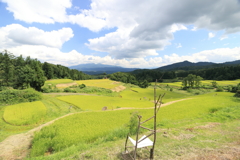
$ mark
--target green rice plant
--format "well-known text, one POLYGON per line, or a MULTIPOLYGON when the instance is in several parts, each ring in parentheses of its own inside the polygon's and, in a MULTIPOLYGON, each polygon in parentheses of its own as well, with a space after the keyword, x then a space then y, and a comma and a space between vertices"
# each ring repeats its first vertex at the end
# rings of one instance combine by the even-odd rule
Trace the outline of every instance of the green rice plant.
POLYGON ((16 104, 16 105, 7 106, 4 111, 3 117, 6 122, 13 125, 26 125, 39 123, 39 122, 44 120, 46 113, 46 108, 42 102, 38 101, 34 102, 32 102, 16 104))
MULTIPOLYGON (((57 121, 49 126, 44 128, 38 133, 34 137, 31 155, 33 157, 41 155, 44 155, 45 152, 50 151, 54 152, 61 151, 65 149, 74 145, 87 145, 95 142, 102 143, 105 139, 110 140, 116 140, 118 136, 122 137, 126 132, 124 128, 126 128, 129 121, 132 113, 137 111, 139 115, 141 115, 143 121, 154 115, 152 107, 151 109, 136 109, 122 110, 91 112, 84 112, 75 114, 61 119, 57 121)), ((157 123, 158 127, 174 128, 179 120, 188 120, 193 118, 206 116, 212 113, 212 117, 208 118, 218 120, 218 118, 214 118, 215 113, 222 115, 221 117, 237 117, 229 113, 235 112, 239 113, 239 108, 230 108, 233 106, 239 106, 239 101, 233 97, 233 93, 221 92, 216 95, 212 93, 196 96, 191 99, 183 101, 177 102, 168 106, 161 108, 158 114, 157 119, 157 123), (209 113, 212 107, 216 112, 209 113), (221 114, 219 113, 224 110, 221 114)), ((149 128, 153 128, 153 120, 151 120, 143 125, 149 128)), ((98 102, 99 98, 95 101, 98 102)), ((99 95, 94 97, 100 97, 99 95)))
POLYGON ((53 80, 49 80, 45 81, 45 85, 52 84, 58 84, 71 83, 74 81, 70 79, 51 79, 53 80))
POLYGON ((85 84, 87 86, 93 86, 102 88, 111 89, 112 89, 120 85, 121 83, 107 79, 96 79, 94 80, 84 80, 76 81, 76 83, 80 84, 78 85, 85 84))
MULTIPOLYGON (((216 81, 218 85, 223 86, 234 85, 238 85, 236 84, 240 83, 240 82, 239 78, 238 80, 234 80, 222 81, 216 81)), ((202 84, 211 85, 212 85, 213 80, 205 80, 200 82, 202 82, 202 84)))
POLYGON ((132 99, 123 98, 115 97, 97 96, 83 95, 72 95, 70 96, 66 96, 56 97, 59 99, 63 101, 67 102, 76 106, 83 110, 102 110, 102 108, 106 106, 109 109, 107 110, 111 110, 118 107, 123 108, 147 108, 152 107, 154 106, 153 102, 149 101, 136 100, 132 99))
MULTIPOLYGON (((154 99, 154 95, 153 88, 144 88, 146 89, 140 88, 130 88, 132 89, 122 91, 120 94, 121 94, 122 98, 132 99, 146 101, 153 101, 154 99)), ((166 93, 163 99, 163 103, 169 102, 172 101, 189 97, 188 95, 182 93, 178 93, 173 91, 168 91, 161 89, 158 88, 156 91, 157 91, 157 95, 166 93)))
POLYGON ((88 112, 78 113, 64 118, 57 121, 53 124, 49 126, 44 128, 38 133, 34 136, 32 149, 31 154, 32 157, 42 155, 49 150, 58 151, 62 150, 73 145, 84 143, 92 143, 97 139, 101 137, 105 137, 109 132, 113 131, 118 128, 119 128, 125 124, 129 121, 129 115, 124 114, 130 112, 128 111, 120 111, 120 113, 115 111, 111 112, 88 112))

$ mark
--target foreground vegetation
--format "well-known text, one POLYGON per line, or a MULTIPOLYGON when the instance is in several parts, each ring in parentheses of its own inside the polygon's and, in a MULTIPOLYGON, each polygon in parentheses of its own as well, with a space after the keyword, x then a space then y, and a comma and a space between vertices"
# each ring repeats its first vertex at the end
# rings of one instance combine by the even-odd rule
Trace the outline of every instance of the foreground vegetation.
MULTIPOLYGON (((77 114, 64 118, 40 131, 35 137, 33 141, 33 148, 31 154, 34 158, 34 156, 44 155, 45 152, 49 151, 54 153, 55 152, 63 151, 73 145, 84 147, 79 150, 84 150, 85 147, 88 147, 95 143, 102 143, 108 141, 116 140, 125 137, 129 130, 127 123, 132 112, 136 111, 136 110, 115 110, 117 111, 99 112, 89 112, 77 114), (80 133, 78 134, 72 134, 74 133, 80 133)), ((209 120, 220 122, 230 119, 234 119, 239 118, 239 112, 238 99, 234 98, 231 93, 221 93, 215 96, 211 93, 176 103, 175 103, 161 109, 157 123, 160 128, 172 128, 176 127, 176 121, 185 121, 189 119, 193 119, 196 117, 201 117, 200 121, 205 122, 209 120), (217 112, 217 116, 213 114, 217 112)), ((138 109, 137 111, 146 119, 152 116, 152 109, 138 109)), ((151 121, 146 124, 149 128, 153 128, 151 121)))
MULTIPOLYGON (((123 91, 110 96, 104 93, 101 95, 99 90, 99 95, 64 95, 62 93, 44 94, 40 101, 28 103, 22 103, 15 105, 4 105, 0 106, 0 115, 4 118, 0 120, 1 129, 0 132, 0 141, 4 140, 7 136, 18 133, 24 132, 41 124, 70 113, 75 113, 58 120, 54 123, 48 126, 44 127, 41 131, 36 133, 33 139, 28 159, 122 159, 121 154, 124 147, 125 137, 130 130, 131 117, 133 113, 141 114, 144 120, 151 117, 153 113, 153 87, 151 86, 145 89, 130 85, 125 85, 126 89, 123 91), (107 107, 107 111, 101 111, 103 107, 107 107), (36 119, 37 115, 40 115, 41 110, 43 114, 36 119), (20 116, 11 117, 12 114, 20 116), (21 111, 17 112, 16 106, 21 111)), ((162 83, 157 86, 157 94, 167 93, 163 100, 163 104, 177 100, 182 100, 161 108, 158 116, 157 123, 158 128, 157 143, 155 154, 155 159, 170 159, 183 158, 189 154, 189 152, 197 154, 197 152, 205 154, 204 150, 208 149, 213 150, 221 149, 222 146, 240 139, 238 131, 240 115, 239 98, 234 97, 234 93, 228 92, 217 92, 213 89, 203 89, 199 93, 199 89, 185 90, 180 90, 175 83, 162 84, 162 83)), ((98 83, 107 90, 118 83, 107 80, 84 81, 84 84, 98 83)), ((73 83, 73 80, 54 80, 50 83, 56 85, 61 81, 62 84, 73 83)), ((138 155, 142 158, 148 154, 144 151, 140 151, 138 155)), ((146 127, 153 128, 152 121, 146 122, 146 127)), ((83 84, 83 80, 77 84, 79 85, 83 84)), ((78 90, 84 90, 84 88, 78 90)), ((75 93, 80 94, 80 92, 75 93)))
POLYGON ((45 119, 46 113, 46 108, 43 103, 39 101, 35 101, 35 102, 22 103, 14 105, 7 106, 4 111, 3 118, 7 123, 14 125, 24 125, 35 124, 44 119, 45 119))

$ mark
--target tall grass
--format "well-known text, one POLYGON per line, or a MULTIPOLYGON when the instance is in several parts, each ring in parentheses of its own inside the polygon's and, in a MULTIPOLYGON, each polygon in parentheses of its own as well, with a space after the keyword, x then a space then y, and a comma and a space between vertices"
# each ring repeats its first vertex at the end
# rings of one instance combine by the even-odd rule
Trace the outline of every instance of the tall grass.
POLYGON ((0 94, 0 105, 6 105, 19 103, 24 102, 30 102, 40 100, 42 99, 42 94, 38 92, 31 88, 23 90, 17 90, 13 89, 1 91, 0 94))
POLYGON ((52 84, 56 84, 54 85, 59 84, 70 83, 74 81, 70 79, 51 79, 53 80, 49 80, 45 81, 45 85, 52 84))
POLYGON ((98 79, 94 80, 86 80, 76 81, 79 85, 81 84, 85 84, 87 86, 93 86, 102 88, 111 89, 116 87, 120 85, 121 83, 107 79, 98 79))
POLYGON ((152 107, 154 106, 153 102, 149 101, 138 100, 128 99, 116 97, 97 96, 81 95, 72 95, 70 96, 66 96, 56 97, 59 99, 63 101, 67 102, 76 106, 82 109, 83 110, 101 110, 104 106, 108 107, 108 110, 116 109, 117 108, 147 108, 152 107))
MULTIPOLYGON (((144 89, 140 88, 130 88, 132 89, 122 91, 120 94, 122 97, 123 98, 139 100, 143 100, 152 101, 154 100, 154 95, 153 88, 148 88, 144 89)), ((157 91, 157 95, 166 93, 163 99, 163 101, 164 103, 172 101, 189 97, 189 95, 182 93, 180 93, 168 91, 161 89, 158 88, 157 91)))
MULTIPOLYGON (((71 146, 75 145, 88 146, 87 144, 104 142, 106 140, 115 140, 122 137, 128 131, 126 125, 129 121, 132 112, 138 111, 138 113, 143 116, 142 120, 148 119, 149 117, 153 116, 153 109, 135 109, 130 110, 120 110, 100 112, 85 112, 69 116, 60 120, 49 126, 45 128, 37 134, 36 134, 34 138, 32 151, 31 155, 34 156, 43 155, 45 152, 50 151, 55 152, 63 150, 71 146)), ((224 92, 217 95, 211 93, 204 95, 197 96, 191 99, 186 100, 175 103, 166 107, 162 107, 158 115, 157 122, 158 127, 166 127, 171 128, 175 127, 178 121, 183 120, 188 120, 193 118, 206 116, 214 113, 210 113, 213 107, 220 111, 224 109, 230 108, 239 104, 236 98, 234 98, 232 93, 226 93, 224 92), (175 121, 176 123, 170 123, 175 121)), ((151 128, 153 127, 153 121, 149 120, 144 126, 151 128)), ((225 117, 229 117, 226 114, 225 117)))
POLYGON ((3 117, 6 122, 15 125, 26 125, 39 123, 39 122, 44 120, 46 113, 46 108, 42 102, 38 101, 34 102, 30 102, 17 104, 15 105, 7 106, 4 111, 3 117))

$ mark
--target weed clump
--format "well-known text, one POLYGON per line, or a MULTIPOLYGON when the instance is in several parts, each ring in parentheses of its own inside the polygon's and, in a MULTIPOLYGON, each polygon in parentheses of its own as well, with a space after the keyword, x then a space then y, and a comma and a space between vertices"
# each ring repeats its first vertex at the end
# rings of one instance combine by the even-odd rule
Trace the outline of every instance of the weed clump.
POLYGON ((42 99, 42 94, 31 88, 23 90, 21 90, 9 89, 11 90, 4 90, 0 92, 0 104, 2 105, 11 104, 15 104, 23 102, 30 102, 37 101, 42 99))

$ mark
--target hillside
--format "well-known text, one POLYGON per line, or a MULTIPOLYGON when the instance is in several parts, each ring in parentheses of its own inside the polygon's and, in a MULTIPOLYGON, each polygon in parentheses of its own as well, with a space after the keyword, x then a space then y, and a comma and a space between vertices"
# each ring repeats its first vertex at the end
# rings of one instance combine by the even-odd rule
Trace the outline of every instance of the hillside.
POLYGON ((199 62, 195 63, 187 61, 180 62, 176 63, 161 67, 155 69, 158 70, 170 71, 177 70, 186 70, 184 71, 199 69, 217 68, 219 67, 228 66, 240 65, 240 60, 238 60, 234 61, 221 63, 205 62, 199 62))
POLYGON ((116 66, 110 65, 98 64, 92 63, 88 63, 90 64, 82 64, 74 66, 68 67, 71 69, 75 69, 83 72, 90 75, 100 74, 105 73, 109 74, 117 72, 130 72, 137 69, 138 68, 127 68, 116 66))

